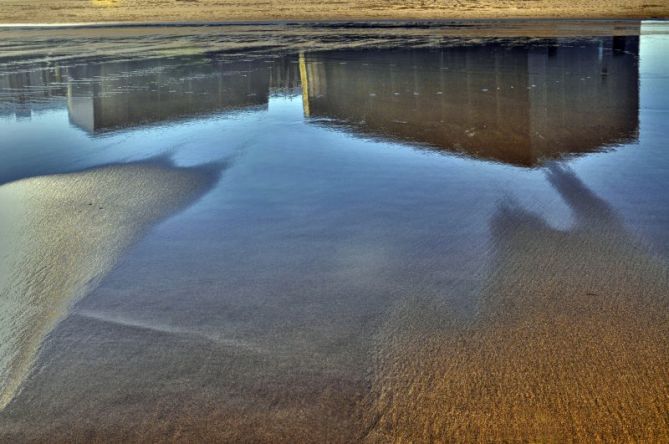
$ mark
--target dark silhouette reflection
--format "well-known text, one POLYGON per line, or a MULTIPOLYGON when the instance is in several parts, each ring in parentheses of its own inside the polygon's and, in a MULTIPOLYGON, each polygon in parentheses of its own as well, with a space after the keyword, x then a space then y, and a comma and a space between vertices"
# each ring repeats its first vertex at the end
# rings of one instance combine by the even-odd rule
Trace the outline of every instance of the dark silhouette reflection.
POLYGON ((326 125, 343 125, 355 133, 407 142, 415 142, 435 148, 462 152, 469 155, 519 165, 532 166, 544 159, 597 150, 608 145, 631 141, 638 136, 638 36, 576 40, 553 40, 514 46, 507 42, 435 49, 352 50, 311 54, 305 57, 304 91, 308 98, 304 111, 310 117, 323 119, 326 125))

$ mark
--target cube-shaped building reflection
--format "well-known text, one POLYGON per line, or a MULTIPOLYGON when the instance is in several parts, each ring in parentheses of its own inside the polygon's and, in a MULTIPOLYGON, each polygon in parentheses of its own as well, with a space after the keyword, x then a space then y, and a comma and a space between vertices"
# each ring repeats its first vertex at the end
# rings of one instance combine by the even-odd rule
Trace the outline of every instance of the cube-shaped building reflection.
POLYGON ((286 82, 298 85, 299 79, 296 65, 288 64, 285 59, 267 60, 219 61, 199 57, 184 59, 156 59, 100 63, 71 68, 68 95, 68 107, 71 123, 91 133, 97 133, 148 124, 167 123, 176 120, 218 113, 266 109, 273 84, 283 86, 286 82), (281 75, 288 75, 288 80, 281 75))
POLYGON ((587 152, 636 139, 638 131, 638 47, 638 37, 592 38, 594 39, 529 41, 524 44, 501 42, 439 48, 342 51, 304 55, 305 113, 327 125, 335 125, 360 135, 413 143, 436 149, 462 152, 469 155, 524 166, 533 166, 546 159, 587 152))

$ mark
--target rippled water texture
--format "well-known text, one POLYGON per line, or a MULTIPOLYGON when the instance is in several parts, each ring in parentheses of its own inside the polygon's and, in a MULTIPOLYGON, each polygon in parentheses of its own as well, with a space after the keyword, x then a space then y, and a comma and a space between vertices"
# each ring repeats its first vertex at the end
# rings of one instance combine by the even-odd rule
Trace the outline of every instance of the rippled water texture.
POLYGON ((429 24, 161 27, 55 29, 0 29, 0 406, 0 442, 172 441, 283 442, 669 441, 669 154, 665 135, 669 122, 669 29, 663 22, 586 22, 581 21, 429 24))

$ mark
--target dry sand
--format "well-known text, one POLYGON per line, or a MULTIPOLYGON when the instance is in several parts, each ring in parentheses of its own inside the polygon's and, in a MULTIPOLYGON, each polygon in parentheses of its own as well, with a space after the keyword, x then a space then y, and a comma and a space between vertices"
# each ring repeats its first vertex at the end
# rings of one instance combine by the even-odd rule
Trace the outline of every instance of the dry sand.
POLYGON ((547 177, 574 212, 576 223, 569 231, 554 230, 542 220, 511 203, 503 204, 490 225, 495 238, 495 257, 475 320, 456 322, 447 307, 435 300, 412 300, 399 307, 379 336, 367 437, 369 442, 654 442, 669 442, 669 268, 626 234, 625 229, 605 203, 591 193, 569 170, 554 167, 547 177))
POLYGON ((257 21, 280 20, 368 20, 391 19, 459 19, 504 18, 644 18, 669 16, 669 4, 664 0, 467 0, 345 0, 324 2, 315 0, 258 0, 241 2, 229 0, 62 0, 45 2, 38 0, 7 0, 0 3, 0 23, 70 23, 93 22, 176 22, 199 21, 257 21))
POLYGON ((111 166, 80 173, 32 178, 0 186, 0 303, 0 411, 11 401, 31 369, 43 340, 66 315, 72 304, 91 290, 114 265, 119 256, 142 232, 168 214, 192 202, 215 183, 219 173, 215 167, 178 168, 164 161, 111 166))

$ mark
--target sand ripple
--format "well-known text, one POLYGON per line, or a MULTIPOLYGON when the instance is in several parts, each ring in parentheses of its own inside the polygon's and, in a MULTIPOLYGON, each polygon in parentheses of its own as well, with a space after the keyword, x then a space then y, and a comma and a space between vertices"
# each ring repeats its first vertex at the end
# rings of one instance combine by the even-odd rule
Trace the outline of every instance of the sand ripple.
POLYGON ((476 317, 468 322, 459 322, 439 300, 413 300, 401 305, 380 335, 377 349, 372 404, 369 416, 368 442, 608 442, 669 442, 669 267, 626 233, 624 227, 605 203, 595 196, 568 170, 553 166, 547 177, 575 213, 576 224, 568 231, 555 230, 538 217, 511 203, 502 204, 490 225, 495 242, 491 269, 476 317))
POLYGON ((196 199, 214 185, 221 169, 219 165, 188 168, 177 167, 164 160, 110 166, 79 173, 32 178, 0 186, 0 382, 0 409, 4 408, 14 397, 29 373, 44 339, 65 316, 72 304, 91 290, 114 265, 122 252, 150 226, 196 199))

